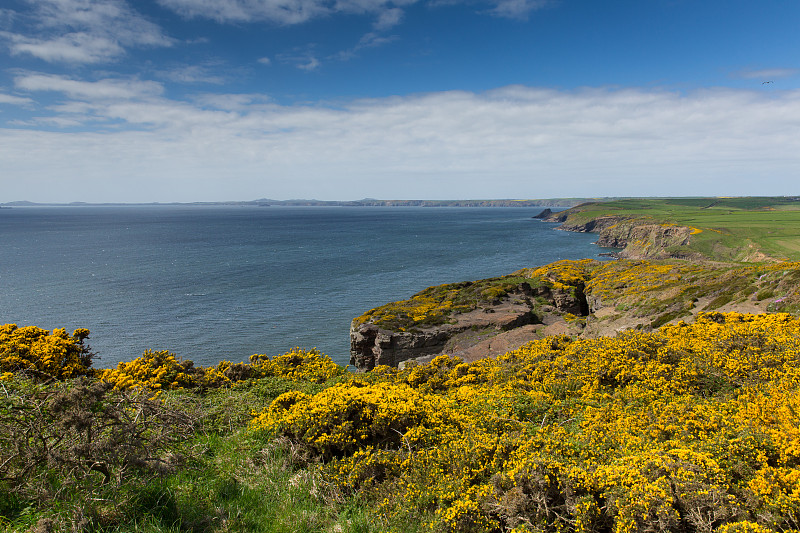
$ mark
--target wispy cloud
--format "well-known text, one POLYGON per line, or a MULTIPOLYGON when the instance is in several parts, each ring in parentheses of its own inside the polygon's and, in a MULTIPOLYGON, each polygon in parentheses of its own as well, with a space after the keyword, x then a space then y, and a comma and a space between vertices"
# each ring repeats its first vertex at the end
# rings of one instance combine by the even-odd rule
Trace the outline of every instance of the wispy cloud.
POLYGON ((0 104, 3 104, 19 106, 27 106, 35 102, 30 98, 24 97, 20 97, 3 93, 0 93, 0 104))
POLYGON ((252 113, 260 106, 267 104, 271 100, 263 94, 202 94, 194 97, 193 100, 205 108, 212 108, 221 110, 232 111, 247 112, 252 113))
POLYGON ((747 79, 771 80, 787 78, 800 75, 800 69, 794 68, 764 68, 766 69, 743 70, 736 73, 736 77, 747 79))
POLYGON ((405 13, 400 8, 390 8, 380 12, 380 13, 374 25, 375 29, 379 31, 383 31, 391 28, 400 23, 405 13))
MULTIPOLYGON (((605 88, 564 91, 515 86, 479 93, 457 91, 345 102, 334 108, 317 105, 280 106, 255 95, 199 96, 192 102, 169 100, 158 83, 108 79, 91 82, 31 74, 17 77, 17 94, 58 91, 65 101, 50 110, 52 123, 72 124, 80 120, 103 120, 120 126, 109 133, 55 133, 31 126, 23 130, 0 130, 0 166, 9 182, 34 183, 44 192, 57 176, 63 184, 101 184, 114 179, 114 198, 96 193, 95 200, 137 200, 144 193, 179 200, 302 196, 307 191, 324 198, 387 197, 473 197, 764 194, 796 194, 796 169, 800 164, 800 140, 795 131, 800 118, 800 92, 724 90, 707 90, 686 94, 640 89, 614 90, 605 88)), ((5 195, 24 198, 22 185, 5 195)))
POLYGON ((320 67, 321 62, 315 50, 314 44, 303 47, 299 47, 287 52, 276 55, 276 59, 282 63, 289 64, 294 66, 299 69, 307 71, 313 71, 320 67))
POLYGON ((216 74, 212 74, 212 68, 204 65, 184 65, 165 70, 159 71, 158 76, 167 80, 180 83, 193 84, 201 83, 204 84, 213 84, 220 85, 225 83, 225 78, 216 74))
POLYGON ((97 63, 111 61, 124 54, 124 48, 116 41, 106 37, 81 32, 52 37, 48 39, 32 38, 16 34, 5 34, 11 42, 11 55, 29 54, 50 63, 66 62, 71 63, 97 63))
POLYGON ((526 20, 532 12, 554 4, 552 0, 493 0, 494 6, 488 12, 494 15, 507 18, 526 20))
POLYGON ((34 92, 46 91, 61 93, 70 98, 81 100, 99 101, 116 100, 132 100, 153 97, 163 93, 163 86, 157 82, 118 78, 114 79, 106 79, 93 82, 73 79, 64 76, 34 73, 20 74, 14 79, 15 86, 19 89, 34 92))
MULTIPOLYGON (((367 14, 375 17, 374 28, 379 31, 388 29, 400 23, 404 15, 403 8, 420 2, 423 0, 338 0, 334 2, 326 0, 158 0, 160 4, 185 17, 199 17, 211 19, 223 23, 269 21, 280 24, 300 24, 312 19, 331 15, 336 13, 367 14)), ((514 18, 526 18, 531 12, 553 4, 556 0, 427 0, 428 5, 452 5, 461 3, 489 5, 484 11, 499 16, 514 18)))
POLYGON ((246 22, 269 21, 284 24, 297 24, 305 22, 313 18, 325 15, 335 11, 335 7, 330 7, 330 3, 324 0, 159 0, 160 4, 174 11, 182 16, 190 18, 199 17, 215 20, 222 23, 235 22, 246 22))
POLYGON ((124 55, 127 47, 150 47, 170 46, 175 42, 163 33, 159 26, 141 16, 121 0, 28 0, 32 10, 23 16, 18 14, 10 18, 12 30, 0 33, 0 37, 7 41, 12 55, 31 55, 47 62, 56 63, 60 62, 94 64, 115 60, 124 55))
MULTIPOLYGON (((402 23, 405 16, 405 8, 423 1, 429 5, 446 5, 435 0, 325 0, 157 0, 161 5, 187 18, 206 18, 222 23, 256 23, 265 21, 285 25, 301 24, 313 19, 332 16, 336 14, 355 14, 373 17, 372 31, 363 35, 355 45, 327 58, 315 56, 299 57, 295 54, 284 54, 276 59, 293 63, 300 69, 310 71, 318 69, 324 59, 331 59, 343 61, 353 59, 361 50, 385 45, 396 40, 397 35, 387 35, 388 31, 402 23)), ((510 18, 526 19, 531 12, 553 4, 556 0, 445 0, 447 5, 465 3, 485 6, 481 11, 491 15, 510 18)))
POLYGON ((369 32, 363 36, 356 45, 351 48, 339 52, 330 58, 341 61, 347 61, 357 56, 360 51, 366 49, 379 47, 395 41, 399 38, 395 35, 386 36, 376 32, 369 32))

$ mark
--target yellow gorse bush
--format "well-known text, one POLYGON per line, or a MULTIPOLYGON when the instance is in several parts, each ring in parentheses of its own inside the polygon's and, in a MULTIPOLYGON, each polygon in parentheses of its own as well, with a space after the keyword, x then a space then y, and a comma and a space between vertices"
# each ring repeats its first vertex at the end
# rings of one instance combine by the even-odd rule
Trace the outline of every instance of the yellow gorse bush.
POLYGON ((403 370, 380 368, 367 375, 355 375, 314 395, 297 392, 285 393, 252 420, 252 429, 282 434, 320 457, 332 479, 344 490, 376 498, 380 514, 405 522, 421 519, 429 531, 579 531, 628 532, 661 531, 736 532, 797 531, 800 527, 800 320, 787 314, 757 315, 702 313, 694 324, 678 323, 650 333, 628 332, 615 337, 590 340, 553 337, 535 341, 495 359, 468 364, 442 355, 428 365, 411 365, 403 370))
POLYGON ((591 272, 596 265, 596 262, 590 259, 584 259, 582 260, 562 260, 537 268, 524 270, 526 277, 543 279, 549 281, 555 288, 565 289, 585 284, 589 277, 591 272))
POLYGON ((421 394, 407 385, 383 382, 371 384, 353 380, 347 383, 337 384, 312 397, 292 390, 279 396, 270 407, 255 417, 251 424, 251 428, 271 430, 301 439, 326 458, 354 452, 364 446, 386 447, 431 445, 437 443, 445 426, 452 423, 447 407, 441 398, 421 394))
POLYGON ((270 358, 265 355, 256 354, 250 357, 251 365, 259 376, 267 376, 282 377, 294 381, 306 381, 320 383, 343 374, 346 370, 336 364, 327 356, 315 348, 305 350, 298 347, 286 353, 270 358))
POLYGON ((144 388, 155 390, 189 389, 196 388, 206 389, 231 386, 244 380, 269 376, 284 378, 293 381, 306 381, 320 383, 342 374, 347 371, 317 349, 305 350, 296 348, 286 353, 273 357, 257 354, 250 357, 250 364, 222 361, 214 367, 195 367, 191 360, 181 360, 169 351, 146 351, 141 357, 129 362, 120 362, 115 369, 99 370, 99 377, 112 383, 119 389, 144 388))
POLYGON ((174 354, 166 350, 160 351, 147 350, 142 356, 129 362, 120 362, 116 368, 101 371, 100 375, 101 379, 113 383, 117 389, 145 388, 155 390, 167 390, 193 386, 197 383, 187 371, 188 367, 178 360, 174 354))
MULTIPOLYGON (((214 367, 197 367, 167 351, 147 351, 141 358, 95 374, 121 388, 171 389, 228 386, 249 378, 278 377, 319 393, 289 391, 252 416, 251 430, 286 437, 323 463, 323 470, 343 491, 375 502, 376 514, 400 523, 419 522, 425 530, 461 532, 585 531, 608 532, 682 531, 740 533, 800 531, 800 319, 786 314, 704 313, 693 324, 677 323, 652 332, 629 331, 613 338, 577 339, 564 336, 547 337, 495 358, 468 363, 442 355, 426 365, 409 364, 403 369, 380 367, 367 374, 350 374, 317 350, 295 349, 272 358, 255 354, 247 364, 223 362, 214 367)), ((66 378, 91 373, 85 329, 73 334, 7 325, 0 328, 0 377, 22 371, 40 378, 66 378)), ((761 280, 788 267, 761 267, 761 280)), ((656 273, 668 282, 671 271, 656 273)))
POLYGON ((0 325, 0 375, 7 376, 20 372, 32 374, 36 379, 52 379, 61 380, 91 374, 91 352, 84 342, 89 335, 88 329, 76 329, 72 335, 68 335, 65 329, 55 329, 51 332, 34 326, 19 327, 15 324, 0 325))

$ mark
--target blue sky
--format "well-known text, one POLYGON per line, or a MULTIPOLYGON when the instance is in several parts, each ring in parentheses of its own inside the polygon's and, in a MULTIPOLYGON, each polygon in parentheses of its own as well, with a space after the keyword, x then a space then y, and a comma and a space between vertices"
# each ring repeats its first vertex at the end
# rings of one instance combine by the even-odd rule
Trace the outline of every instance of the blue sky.
POLYGON ((309 198, 343 200, 369 197, 398 199, 535 198, 581 196, 800 195, 800 1, 588 0, 10 0, 0 10, 0 201, 150 202, 309 198))

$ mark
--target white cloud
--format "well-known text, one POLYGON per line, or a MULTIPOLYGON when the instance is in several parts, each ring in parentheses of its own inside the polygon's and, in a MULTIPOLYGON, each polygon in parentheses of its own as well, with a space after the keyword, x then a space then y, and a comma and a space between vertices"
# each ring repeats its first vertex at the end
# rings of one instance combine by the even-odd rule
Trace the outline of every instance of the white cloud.
POLYGON ((405 13, 400 8, 391 8, 385 10, 380 13, 377 20, 374 25, 376 30, 386 30, 400 23, 405 13))
MULTIPOLYGON (((300 24, 313 19, 325 17, 340 13, 367 15, 374 17, 373 30, 362 36, 356 45, 330 57, 342 61, 352 59, 360 50, 384 45, 396 40, 397 36, 386 36, 385 32, 401 23, 405 14, 403 9, 423 0, 158 0, 160 4, 187 18, 199 17, 211 19, 221 23, 251 23, 266 21, 286 25, 300 24)), ((526 19, 531 12, 552 4, 556 0, 453 0, 446 2, 426 0, 428 5, 452 5, 460 3, 488 3, 492 8, 483 11, 496 16, 526 19)), ((293 57, 290 61, 302 70, 316 70, 320 65, 320 59, 316 57, 300 58, 293 57)), ((269 58, 263 58, 258 61, 269 63, 269 58)), ((279 60, 285 61, 288 55, 284 54, 279 60)))
POLYGON ((159 46, 171 46, 174 41, 165 35, 157 25, 138 14, 121 0, 27 0, 33 10, 24 18, 33 20, 33 24, 20 32, 3 32, 0 36, 9 41, 12 55, 28 54, 48 62, 97 63, 115 60, 124 55, 126 47, 159 46))
POLYGON ((287 25, 304 23, 312 19, 324 17, 339 13, 370 15, 375 17, 374 27, 376 31, 384 31, 400 23, 404 15, 402 8, 416 3, 420 0, 158 0, 160 4, 187 18, 198 17, 211 19, 221 23, 255 22, 264 21, 287 25))
POLYGON ((45 201, 47 186, 57 181, 64 190, 85 192, 85 196, 55 198, 59 200, 201 200, 315 196, 320 198, 349 199, 368 196, 388 198, 547 197, 565 196, 797 194, 796 170, 800 165, 800 142, 795 129, 800 120, 800 92, 708 90, 685 94, 640 89, 560 91, 514 86, 483 93, 449 92, 347 102, 335 108, 319 106, 280 106, 251 95, 199 96, 196 104, 169 100, 146 82, 125 94, 123 80, 104 80, 94 83, 29 76, 18 80, 17 90, 49 87, 79 101, 52 108, 53 118, 68 121, 86 117, 120 125, 121 130, 104 133, 57 133, 28 130, 0 130, 0 163, 5 197, 45 201))
POLYGON ((320 61, 316 57, 310 56, 304 59, 306 60, 300 62, 296 65, 299 69, 308 71, 312 71, 317 69, 320 65, 320 61))
POLYGON ((271 60, 269 57, 262 57, 258 59, 257 62, 264 65, 270 65, 272 61, 271 60))
POLYGON ((27 106, 33 103, 33 100, 29 98, 21 97, 0 93, 0 104, 14 105, 19 106, 27 106))
POLYGON ((302 70, 311 71, 316 70, 321 64, 321 63, 315 52, 314 45, 295 49, 289 52, 278 54, 277 58, 280 62, 293 65, 297 68, 302 70))
POLYGON ((328 14, 332 11, 328 1, 322 0, 159 0, 159 3, 185 17, 198 17, 207 18, 221 22, 251 22, 265 20, 283 24, 296 24, 304 22, 310 19, 328 14))
POLYGON ((390 43, 397 40, 397 36, 383 36, 374 32, 370 32, 362 37, 357 46, 353 50, 353 52, 357 51, 363 48, 368 48, 380 46, 390 43))
POLYGON ((92 82, 71 79, 63 76, 34 73, 18 75, 14 81, 16 88, 31 91, 47 91, 63 93, 68 97, 80 100, 125 100, 147 98, 159 95, 163 92, 163 86, 157 82, 128 79, 108 79, 92 82))
POLYGON ((10 35, 12 55, 28 54, 51 63, 63 62, 76 63, 96 63, 110 61, 124 54, 124 49, 115 41, 102 36, 96 36, 85 33, 72 33, 52 38, 48 40, 32 38, 16 35, 10 35))
POLYGON ((263 105, 271 100, 262 94, 203 94, 195 97, 194 100, 203 107, 209 107, 222 110, 234 111, 255 111, 259 105, 263 105))

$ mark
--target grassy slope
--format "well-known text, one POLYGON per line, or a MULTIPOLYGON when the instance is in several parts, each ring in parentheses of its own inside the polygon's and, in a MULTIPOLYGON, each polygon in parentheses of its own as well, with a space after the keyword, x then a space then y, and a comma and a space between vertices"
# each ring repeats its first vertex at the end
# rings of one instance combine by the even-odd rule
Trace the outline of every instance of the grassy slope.
POLYGON ((636 199, 587 204, 570 209, 570 221, 579 221, 609 215, 643 219, 649 222, 669 223, 697 228, 703 231, 693 237, 690 246, 710 258, 715 258, 715 246, 720 244, 729 249, 757 248, 767 255, 779 259, 800 260, 800 202, 782 198, 686 198, 664 199, 636 199))

